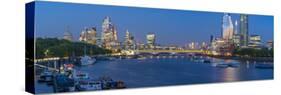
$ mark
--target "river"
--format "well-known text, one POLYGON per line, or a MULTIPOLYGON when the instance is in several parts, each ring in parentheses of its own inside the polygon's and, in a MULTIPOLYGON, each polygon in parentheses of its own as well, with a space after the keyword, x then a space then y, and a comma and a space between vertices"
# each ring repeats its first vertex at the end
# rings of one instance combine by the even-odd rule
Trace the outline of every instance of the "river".
MULTIPOLYGON (((239 81, 258 80, 273 79, 273 69, 259 69, 255 68, 255 64, 257 64, 260 62, 248 62, 250 63, 234 60, 224 59, 220 59, 207 57, 203 57, 203 59, 211 60, 211 63, 198 62, 194 59, 187 56, 179 56, 175 57, 175 56, 158 57, 154 56, 155 57, 147 57, 143 59, 119 59, 104 61, 99 61, 92 65, 84 66, 75 66, 76 70, 84 72, 88 72, 92 78, 97 78, 103 76, 110 76, 114 80, 121 80, 125 82, 127 88, 148 87, 176 85, 194 84, 205 83, 231 82, 239 81), (235 62, 241 65, 238 67, 219 68, 214 66, 215 64, 220 63, 230 63, 235 62)), ((42 89, 43 90, 47 90, 37 84, 38 90, 42 89)))

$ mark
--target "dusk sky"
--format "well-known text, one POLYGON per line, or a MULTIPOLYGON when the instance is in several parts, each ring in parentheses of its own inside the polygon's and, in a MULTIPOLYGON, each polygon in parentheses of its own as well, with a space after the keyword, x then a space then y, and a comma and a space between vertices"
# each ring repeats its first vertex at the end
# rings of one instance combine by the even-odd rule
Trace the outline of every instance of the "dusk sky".
MULTIPOLYGON (((35 15, 36 33, 37 37, 57 37, 62 38, 63 34, 66 30, 68 25, 70 31, 73 35, 75 40, 77 41, 79 37, 81 31, 86 27, 97 27, 97 31, 99 36, 101 35, 101 30, 102 20, 107 16, 111 17, 112 23, 117 26, 118 38, 119 41, 123 41, 126 29, 128 29, 132 34, 138 42, 146 43, 146 34, 151 32, 156 34, 156 43, 164 45, 183 45, 193 41, 196 42, 208 42, 210 38, 210 35, 214 35, 216 37, 220 37, 221 31, 221 24, 224 13, 204 12, 193 11, 171 10, 163 9, 143 8, 112 6, 99 5, 85 4, 61 3, 47 2, 37 1, 36 5, 36 17, 35 15)), ((256 34, 262 36, 262 41, 273 40, 273 16, 249 15, 249 35, 256 34)), ((233 23, 234 24, 235 20, 239 20, 239 14, 231 14, 233 23)))

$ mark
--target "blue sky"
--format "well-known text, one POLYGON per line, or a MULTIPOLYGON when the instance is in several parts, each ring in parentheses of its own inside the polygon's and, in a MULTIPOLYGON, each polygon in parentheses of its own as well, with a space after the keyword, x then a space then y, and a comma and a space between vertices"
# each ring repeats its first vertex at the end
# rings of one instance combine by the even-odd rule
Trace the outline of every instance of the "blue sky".
MULTIPOLYGON (((123 41, 126 29, 130 31, 137 41, 145 43, 146 42, 145 35, 151 32, 156 34, 156 43, 164 45, 183 45, 193 41, 198 42, 208 42, 210 38, 210 35, 214 35, 215 37, 219 37, 221 33, 221 25, 223 13, 207 12, 189 11, 160 9, 146 8, 127 7, 83 4, 63 3, 47 2, 37 1, 36 6, 36 14, 35 18, 36 28, 36 33, 37 37, 62 37, 64 32, 69 25, 70 31, 74 36, 75 40, 78 40, 79 35, 82 30, 86 27, 97 27, 98 34, 101 35, 101 29, 102 21, 105 16, 110 16, 114 25, 116 25, 118 33, 118 37, 119 41, 123 41)), ((273 16, 249 15, 249 34, 254 34, 261 35, 263 41, 272 40, 273 38, 273 16)), ((239 21, 239 14, 230 14, 234 23, 235 19, 239 21)))

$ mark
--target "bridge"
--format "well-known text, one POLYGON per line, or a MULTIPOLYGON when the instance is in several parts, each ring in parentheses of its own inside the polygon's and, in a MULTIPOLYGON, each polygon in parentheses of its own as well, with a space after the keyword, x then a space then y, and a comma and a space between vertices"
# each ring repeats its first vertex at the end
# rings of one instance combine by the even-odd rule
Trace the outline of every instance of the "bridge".
POLYGON ((202 50, 132 50, 136 53, 203 53, 206 51, 202 50))

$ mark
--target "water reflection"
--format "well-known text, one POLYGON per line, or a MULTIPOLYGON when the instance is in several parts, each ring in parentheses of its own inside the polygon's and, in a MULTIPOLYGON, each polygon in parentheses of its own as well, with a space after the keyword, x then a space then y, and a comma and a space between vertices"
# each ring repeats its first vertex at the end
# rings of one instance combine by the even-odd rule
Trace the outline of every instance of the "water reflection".
POLYGON ((223 81, 228 82, 238 81, 239 79, 239 74, 237 70, 237 68, 225 68, 223 72, 222 77, 223 81))

